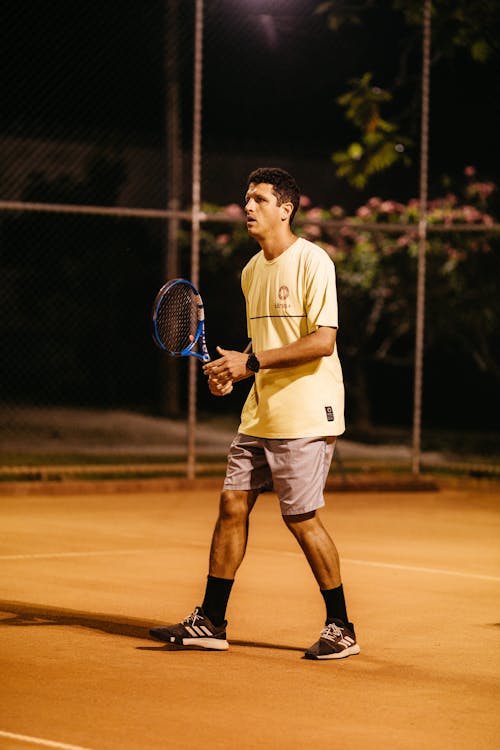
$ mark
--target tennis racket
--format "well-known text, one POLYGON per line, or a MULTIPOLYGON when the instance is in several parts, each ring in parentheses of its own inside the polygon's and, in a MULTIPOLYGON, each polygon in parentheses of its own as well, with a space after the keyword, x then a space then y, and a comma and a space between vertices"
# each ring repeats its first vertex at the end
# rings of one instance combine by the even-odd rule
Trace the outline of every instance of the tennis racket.
POLYGON ((152 314, 153 334, 154 341, 158 347, 173 357, 192 356, 204 362, 209 362, 210 358, 205 341, 204 306, 199 292, 190 281, 183 279, 174 279, 167 282, 159 291, 154 301, 152 314))

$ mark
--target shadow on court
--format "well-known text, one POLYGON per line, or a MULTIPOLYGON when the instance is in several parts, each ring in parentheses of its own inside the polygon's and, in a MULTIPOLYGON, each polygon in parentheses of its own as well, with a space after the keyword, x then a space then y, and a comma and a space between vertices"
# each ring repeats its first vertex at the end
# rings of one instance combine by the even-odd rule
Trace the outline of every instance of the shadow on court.
POLYGON ((270 750, 275 748, 329 750, 385 750, 497 748, 500 736, 497 702, 499 687, 500 488, 478 484, 431 492, 329 493, 322 518, 339 546, 350 617, 355 624, 362 653, 339 661, 313 662, 303 659, 302 653, 317 637, 324 618, 322 599, 305 560, 282 522, 273 492, 260 498, 252 515, 248 551, 234 587, 228 611, 229 652, 208 652, 160 644, 149 637, 149 628, 183 619, 200 601, 204 587, 210 538, 217 511, 217 492, 196 491, 149 493, 25 496, 3 496, 0 504, 2 599, 0 603, 1 662, 0 713, 0 747, 4 750, 44 746, 84 750, 182 750, 202 745, 210 750, 270 750))
MULTIPOLYGON (((111 616, 90 614, 85 612, 68 612, 60 609, 0 600, 0 614, 4 616, 0 621, 0 628, 13 627, 68 626, 81 627, 130 638, 149 639, 149 629, 162 624, 158 622, 151 622, 147 624, 130 620, 118 619, 111 616)), ((304 652, 302 648, 284 644, 247 641, 232 639, 230 645, 254 648, 304 652)), ((195 646, 185 647, 166 643, 158 646, 136 646, 140 650, 167 651, 175 652, 180 651, 206 651, 195 646)))

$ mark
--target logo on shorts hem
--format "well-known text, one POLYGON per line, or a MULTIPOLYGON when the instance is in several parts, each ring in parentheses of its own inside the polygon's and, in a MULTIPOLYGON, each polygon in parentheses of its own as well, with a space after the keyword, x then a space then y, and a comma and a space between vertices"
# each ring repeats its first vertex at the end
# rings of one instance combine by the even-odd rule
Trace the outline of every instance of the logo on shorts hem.
POLYGON ((334 415, 333 408, 330 406, 325 406, 325 410, 327 419, 327 421, 331 422, 334 421, 334 415))

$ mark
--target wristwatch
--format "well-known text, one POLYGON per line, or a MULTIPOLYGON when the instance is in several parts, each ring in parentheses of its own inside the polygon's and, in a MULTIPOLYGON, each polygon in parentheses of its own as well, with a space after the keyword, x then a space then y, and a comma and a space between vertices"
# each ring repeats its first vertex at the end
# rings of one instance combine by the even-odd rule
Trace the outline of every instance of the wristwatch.
POLYGON ((246 368, 252 372, 256 373, 259 371, 260 367, 260 363, 258 359, 254 353, 251 353, 248 358, 246 364, 246 368))

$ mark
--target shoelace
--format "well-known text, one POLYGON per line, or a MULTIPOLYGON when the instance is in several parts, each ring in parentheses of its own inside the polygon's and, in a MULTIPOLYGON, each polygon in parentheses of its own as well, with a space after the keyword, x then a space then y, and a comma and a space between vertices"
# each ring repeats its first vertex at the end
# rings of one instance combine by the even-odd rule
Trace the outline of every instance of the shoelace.
POLYGON ((199 609, 195 607, 195 610, 183 620, 183 624, 190 624, 194 625, 198 619, 202 619, 202 615, 199 614, 199 609))
POLYGON ((321 631, 320 636, 331 640, 335 640, 338 638, 343 636, 342 630, 334 623, 330 623, 321 631))

